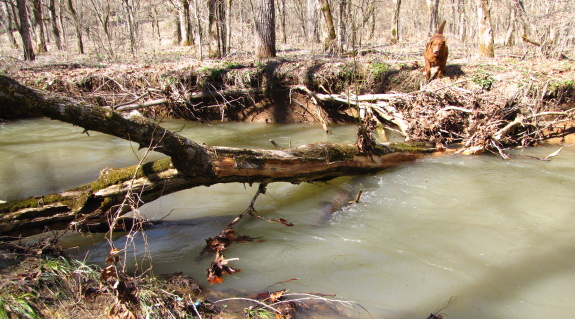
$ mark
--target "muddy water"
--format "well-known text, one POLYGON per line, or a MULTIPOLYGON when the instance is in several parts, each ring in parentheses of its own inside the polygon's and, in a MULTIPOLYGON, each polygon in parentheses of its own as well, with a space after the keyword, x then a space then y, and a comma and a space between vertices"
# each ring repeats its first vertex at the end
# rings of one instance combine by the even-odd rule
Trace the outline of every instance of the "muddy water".
MULTIPOLYGON (((370 313, 358 306, 351 312, 354 318, 423 318, 452 301, 441 313, 449 318, 569 318, 575 310, 572 300, 575 291, 575 147, 567 147, 549 163, 520 157, 524 155, 546 156, 559 147, 550 146, 517 151, 513 160, 505 161, 493 156, 460 157, 456 156, 432 157, 366 177, 339 179, 325 183, 294 185, 279 183, 271 185, 255 206, 261 216, 287 219, 296 226, 290 227, 247 218, 237 226, 239 233, 261 238, 251 243, 232 245, 225 253, 227 258, 240 258, 232 264, 245 270, 226 278, 225 283, 212 288, 257 290, 288 289, 292 292, 314 292, 336 294, 338 298, 357 302, 370 313), (321 220, 323 210, 343 189, 354 195, 360 189, 364 190, 360 202, 337 212, 327 220, 321 220)), ((94 133, 87 136, 78 128, 48 120, 34 120, 0 125, 0 200, 61 190, 94 179, 103 167, 133 165, 143 153, 133 150, 129 142, 94 133)), ((163 218, 170 222, 147 231, 146 247, 139 238, 136 242, 136 256, 151 254, 155 273, 185 272, 205 283, 205 271, 210 260, 198 257, 206 237, 216 234, 248 205, 257 188, 248 185, 232 184, 198 188, 172 194, 140 208, 150 218, 163 218)), ((324 140, 352 142, 356 131, 350 126, 335 127, 332 135, 325 135, 319 126, 226 124, 209 126, 171 122, 166 125, 199 142, 242 147, 269 147, 269 138, 285 146, 324 140)), ((100 264, 109 250, 108 243, 99 236, 71 236, 66 242, 71 252, 100 264)), ((121 237, 115 245, 124 245, 121 237)))

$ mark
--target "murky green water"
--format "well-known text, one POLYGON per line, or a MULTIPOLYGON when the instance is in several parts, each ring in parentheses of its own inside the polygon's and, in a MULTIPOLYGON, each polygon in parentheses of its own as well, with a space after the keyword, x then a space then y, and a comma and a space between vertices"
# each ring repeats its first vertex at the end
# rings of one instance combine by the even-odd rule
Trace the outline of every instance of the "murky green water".
MULTIPOLYGON (((355 301, 368 310, 369 314, 359 307, 351 314, 358 318, 423 318, 452 300, 442 314, 449 318, 570 318, 575 310, 571 297, 575 294, 575 147, 567 147, 549 163, 515 156, 510 162, 493 156, 455 157, 431 157, 367 177, 339 179, 325 183, 293 185, 284 183, 272 184, 256 204, 258 214, 273 218, 285 218, 294 223, 294 228, 246 217, 238 226, 238 233, 262 238, 250 243, 233 245, 224 253, 227 258, 240 258, 232 265, 245 269, 212 288, 253 290, 288 289, 292 292, 312 292, 336 294, 338 298, 355 301), (336 213, 331 220, 321 223, 322 209, 342 188, 354 193, 362 188, 361 202, 336 213), (300 279, 274 285, 293 278, 300 279)), ((120 167, 136 163, 143 152, 134 151, 128 142, 93 132, 89 138, 79 128, 49 120, 31 120, 0 125, 0 200, 61 190, 93 180, 104 167, 120 167)), ((216 234, 248 206, 257 186, 231 184, 199 188, 172 194, 142 207, 141 211, 151 218, 164 218, 171 222, 146 231, 148 247, 157 273, 183 272, 197 278, 205 285, 205 271, 211 259, 197 258, 206 238, 216 234)), ((269 138, 285 146, 325 140, 351 142, 355 139, 355 127, 337 126, 332 135, 325 135, 320 126, 223 124, 210 126, 187 124, 181 133, 196 141, 210 144, 269 149, 269 138)), ((75 236, 67 244, 80 246, 70 251, 79 255, 88 254, 89 261, 102 262, 110 249, 107 242, 97 236, 75 236)), ((556 150, 557 145, 519 151, 514 154, 544 156, 556 150)), ((137 240, 137 255, 142 256, 147 249, 137 240)), ((171 122, 166 126, 178 130, 183 127, 182 122, 171 122)))

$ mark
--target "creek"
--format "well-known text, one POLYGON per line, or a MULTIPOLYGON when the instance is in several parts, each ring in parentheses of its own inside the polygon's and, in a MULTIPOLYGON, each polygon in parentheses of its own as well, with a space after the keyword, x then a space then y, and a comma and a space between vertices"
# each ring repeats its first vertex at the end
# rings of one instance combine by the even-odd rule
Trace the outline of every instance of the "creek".
MULTIPOLYGON (((336 294, 338 299, 359 303, 351 313, 353 318, 425 318, 449 303, 441 313, 448 318, 570 318, 575 311, 575 305, 571 299, 575 292, 575 147, 567 147, 550 161, 533 160, 525 156, 543 157, 557 150, 557 145, 512 151, 511 161, 493 155, 471 156, 432 156, 369 176, 340 178, 327 182, 299 184, 273 183, 254 205, 260 215, 272 218, 285 218, 295 225, 290 227, 246 216, 236 227, 238 233, 258 238, 252 242, 232 245, 224 252, 226 258, 240 258, 230 264, 244 271, 226 276, 223 284, 210 286, 206 281, 206 269, 213 257, 198 258, 207 238, 217 234, 248 206, 258 185, 221 184, 182 191, 141 206, 140 211, 149 218, 170 221, 147 230, 145 240, 138 236, 126 257, 131 267, 146 254, 151 254, 154 274, 184 272, 213 289, 254 291, 288 289, 292 292, 336 294), (343 189, 354 195, 360 188, 363 192, 359 202, 336 212, 326 220, 321 219, 326 203, 332 201, 343 189)), ((5 200, 65 190, 96 179, 101 168, 134 165, 145 152, 126 141, 97 133, 81 134, 83 129, 48 119, 32 119, 0 124, 0 199, 5 200)), ((254 148, 271 148, 270 139, 285 147, 321 141, 355 142, 356 127, 351 125, 332 126, 333 134, 325 135, 320 125, 294 124, 287 125, 228 123, 200 124, 178 121, 162 124, 197 142, 212 145, 254 148)), ((75 234, 64 238, 63 243, 72 255, 102 265, 110 249, 109 243, 100 235, 75 234)), ((125 237, 117 236, 115 245, 123 248, 125 237)), ((164 155, 152 153, 148 159, 159 159, 164 155)))

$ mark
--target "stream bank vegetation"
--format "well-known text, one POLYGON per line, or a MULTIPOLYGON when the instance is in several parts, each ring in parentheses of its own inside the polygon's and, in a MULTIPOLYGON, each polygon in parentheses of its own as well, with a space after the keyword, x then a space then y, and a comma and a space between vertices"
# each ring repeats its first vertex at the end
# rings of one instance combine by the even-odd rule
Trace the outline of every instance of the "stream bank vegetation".
MULTIPOLYGON (((190 0, 161 5, 146 1, 136 6, 133 1, 91 1, 91 5, 79 5, 70 0, 65 11, 48 1, 49 17, 42 19, 41 5, 26 11, 26 1, 0 1, 3 31, 0 62, 0 118, 4 121, 31 116, 44 116, 78 125, 87 134, 94 130, 135 142, 142 148, 163 153, 169 157, 151 163, 144 158, 132 167, 103 169, 96 181, 54 194, 41 195, 0 204, 0 229, 3 266, 0 299, 0 317, 168 318, 245 316, 286 318, 305 317, 307 311, 317 311, 328 317, 349 317, 349 311, 368 311, 358 305, 321 294, 298 294, 286 291, 268 291, 255 295, 216 296, 180 273, 161 279, 146 268, 129 274, 124 265, 133 237, 145 235, 145 228, 154 223, 140 216, 138 207, 165 195, 188 188, 219 183, 260 184, 251 204, 220 233, 206 240, 205 254, 216 255, 207 270, 210 283, 220 283, 226 274, 239 271, 223 253, 230 244, 254 240, 250 236, 237 234, 233 227, 246 216, 277 223, 279 227, 293 227, 288 217, 274 220, 259 215, 253 205, 269 183, 281 181, 295 183, 325 181, 339 176, 369 174, 432 154, 469 154, 492 153, 507 160, 510 148, 535 146, 552 140, 568 144, 575 132, 575 77, 572 5, 554 1, 534 1, 526 5, 520 0, 490 7, 489 1, 455 1, 440 6, 438 1, 403 1, 402 19, 412 23, 399 23, 401 1, 387 2, 380 11, 373 2, 343 1, 333 10, 327 0, 306 13, 303 2, 282 3, 278 11, 278 31, 283 36, 280 49, 254 59, 252 44, 244 38, 253 31, 251 12, 240 2, 209 1, 207 9, 190 0), (317 143, 292 147, 271 142, 269 150, 253 150, 198 144, 160 126, 163 118, 178 118, 204 123, 216 121, 240 121, 269 123, 320 122, 327 135, 333 123, 353 123, 359 125, 356 144, 317 143), (56 230, 107 231, 111 248, 105 269, 66 258, 56 244, 56 230), (449 17, 446 33, 451 49, 445 77, 425 84, 421 68, 422 34, 435 30, 440 16, 449 17), (22 237, 48 233, 50 238, 28 246, 21 242, 22 237), (113 232, 127 235, 126 247, 113 247, 113 232), (53 42, 46 43, 42 20, 51 22, 53 42), (17 44, 12 34, 19 29, 23 42, 17 44), (285 23, 286 16, 296 16, 298 23, 285 23), (31 33, 27 12, 35 14, 31 33), (377 38, 376 30, 391 31, 377 38), (476 8, 483 8, 481 17, 475 16, 476 8), (337 35, 333 19, 339 22, 337 35), (401 136, 400 143, 390 136, 401 136), (32 35, 38 47, 34 51, 32 35)), ((360 200, 361 191, 357 194, 341 194, 330 205, 327 213, 360 200)), ((429 318, 441 318, 440 310, 429 318)))

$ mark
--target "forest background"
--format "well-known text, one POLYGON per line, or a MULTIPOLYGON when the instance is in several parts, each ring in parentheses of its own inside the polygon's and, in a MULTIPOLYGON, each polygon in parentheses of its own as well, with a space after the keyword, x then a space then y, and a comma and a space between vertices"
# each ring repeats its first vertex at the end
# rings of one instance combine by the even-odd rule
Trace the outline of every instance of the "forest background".
POLYGON ((420 54, 427 37, 434 32, 440 20, 447 20, 446 33, 454 56, 477 52, 477 45, 492 40, 499 52, 521 54, 538 52, 547 57, 572 56, 575 43, 574 27, 575 3, 569 0, 508 1, 462 0, 402 0, 386 1, 364 0, 263 0, 257 1, 247 0, 185 0, 162 2, 139 0, 47 0, 43 1, 1 0, 0 5, 1 41, 0 54, 4 57, 31 59, 37 54, 54 57, 57 61, 137 61, 152 63, 185 58, 193 59, 274 56, 276 47, 281 56, 300 55, 309 57, 317 54, 346 55, 371 49, 382 53, 394 51, 398 54, 420 54), (270 41, 273 47, 267 51, 259 49, 270 45, 270 41))

